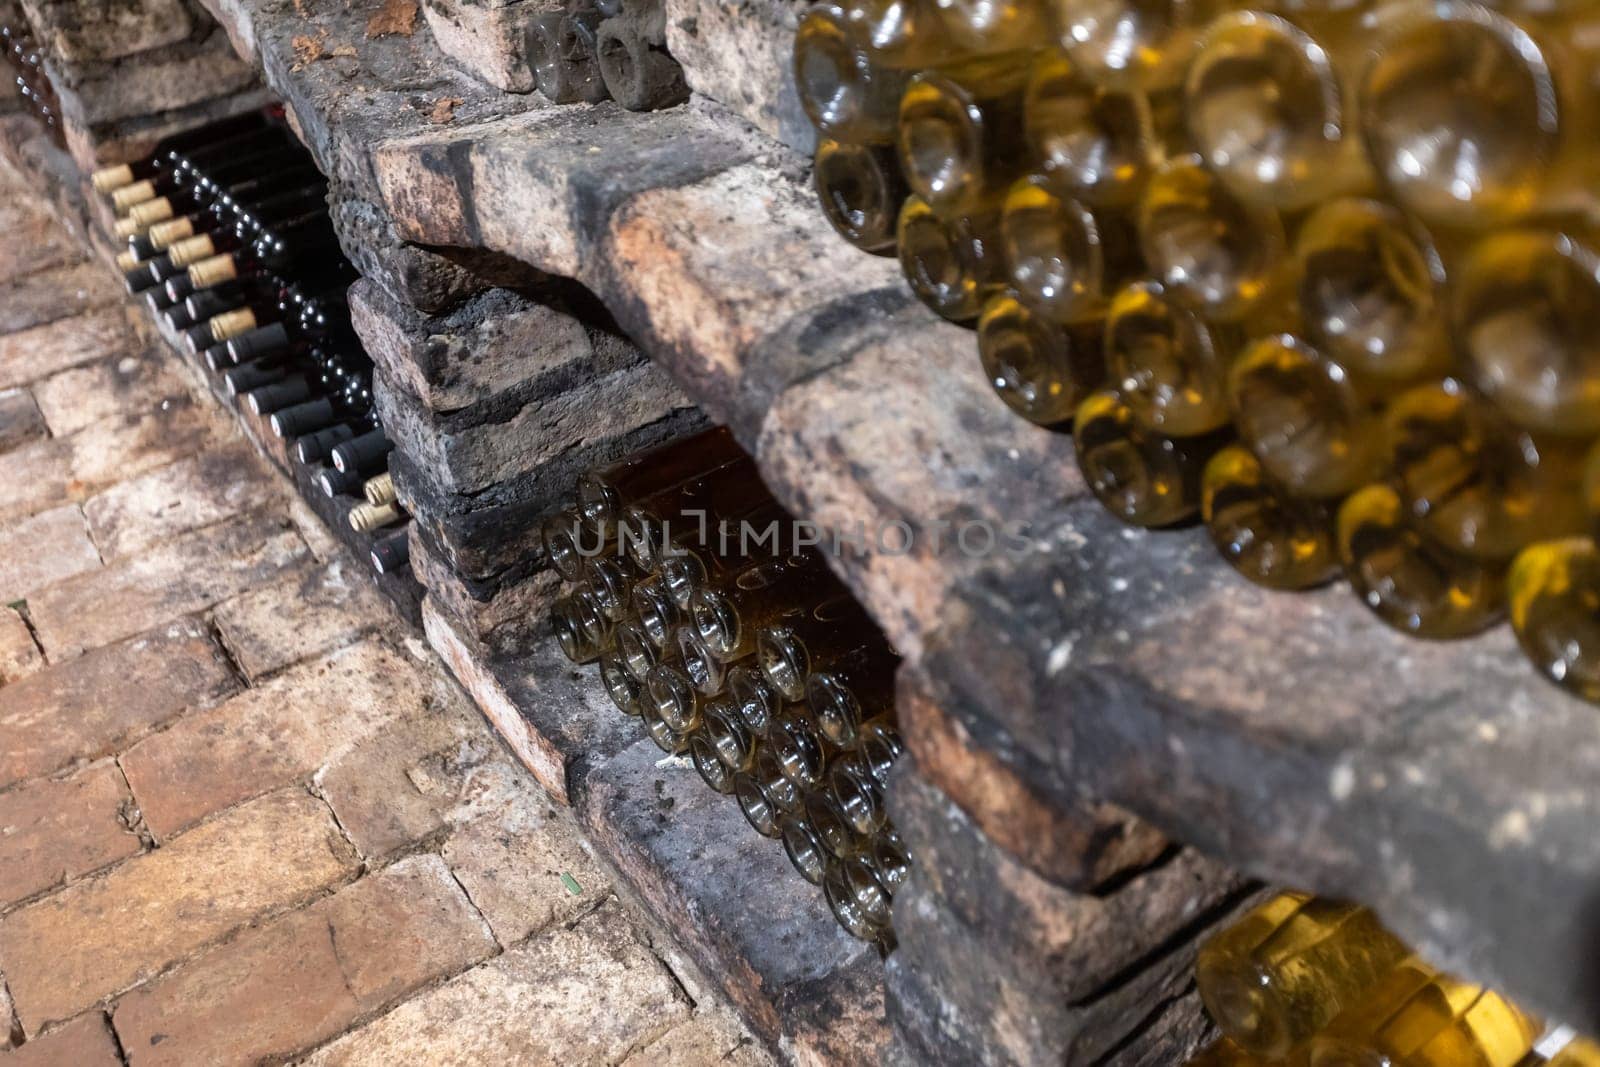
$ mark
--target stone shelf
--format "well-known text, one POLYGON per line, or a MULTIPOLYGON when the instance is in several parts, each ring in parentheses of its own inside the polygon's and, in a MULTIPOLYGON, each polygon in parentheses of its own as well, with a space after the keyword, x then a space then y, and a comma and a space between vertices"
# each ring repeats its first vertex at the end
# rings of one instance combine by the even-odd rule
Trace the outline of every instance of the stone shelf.
MULTIPOLYGON (((1294 597, 1255 591, 1222 564, 1198 530, 1141 534, 1118 526, 1085 497, 1068 438, 1025 425, 987 391, 969 333, 935 320, 909 297, 893 261, 862 256, 834 236, 815 209, 803 159, 707 100, 648 116, 605 105, 560 108, 487 90, 444 68, 423 34, 366 42, 358 57, 297 64, 290 28, 261 33, 259 12, 292 13, 292 5, 206 0, 289 103, 320 161, 362 191, 406 245, 452 256, 488 251, 588 287, 629 334, 709 413, 755 450, 773 491, 797 514, 833 531, 906 524, 918 540, 910 553, 879 544, 838 558, 840 572, 911 661, 946 692, 948 709, 973 745, 936 754, 957 761, 981 749, 1028 788, 1067 807, 1093 792, 1251 875, 1365 901, 1435 960, 1589 1032, 1600 1032, 1590 939, 1600 932, 1600 713, 1537 679, 1504 630, 1448 646, 1403 639, 1380 626, 1342 587, 1294 597), (1035 549, 1013 557, 972 558, 931 536, 966 521, 1027 529, 1035 549), (431 123, 425 103, 460 98, 448 122, 431 123)), ((360 32, 372 4, 315 17, 333 48, 360 32)))

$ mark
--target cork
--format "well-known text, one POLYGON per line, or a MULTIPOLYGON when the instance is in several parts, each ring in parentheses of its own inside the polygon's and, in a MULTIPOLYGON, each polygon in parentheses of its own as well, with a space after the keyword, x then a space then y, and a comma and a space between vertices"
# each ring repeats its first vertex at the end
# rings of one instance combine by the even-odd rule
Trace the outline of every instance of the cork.
POLYGON ((385 472, 365 482, 363 488, 364 495, 368 503, 376 507, 396 503, 397 497, 391 474, 385 472))
POLYGON ((216 342, 220 343, 255 328, 257 324, 254 312, 248 307, 213 317, 210 321, 211 332, 216 342))
POLYGON ((91 182, 95 191, 102 194, 109 194, 134 182, 135 176, 131 166, 125 164, 105 168, 95 171, 91 177, 91 182))
POLYGON ((149 240, 155 249, 163 251, 174 244, 192 237, 194 233, 194 224, 191 218, 179 218, 151 226, 148 232, 149 240))
POLYGON ((126 251, 117 255, 115 262, 118 269, 125 273, 133 270, 138 267, 141 261, 132 251, 126 251))
POLYGON ((205 259, 189 267, 189 277, 196 288, 206 288, 238 278, 237 267, 232 255, 225 254, 205 259))
POLYGON ((142 230, 156 223, 166 221, 174 217, 175 211, 169 198, 161 197, 140 204, 132 208, 128 214, 128 219, 137 223, 142 230))
POLYGON ((148 227, 131 218, 126 218, 115 221, 113 231, 117 238, 125 240, 133 238, 143 233, 148 227))
POLYGON ((173 266, 186 267, 217 254, 214 243, 208 234, 179 241, 169 246, 167 252, 173 266))
POLYGON ((120 213, 126 212, 135 205, 153 200, 158 195, 153 182, 147 180, 134 183, 117 190, 111 196, 113 207, 120 213))
POLYGON ((366 533, 398 521, 401 516, 398 506, 392 503, 383 505, 359 504, 349 512, 349 521, 352 529, 359 533, 366 533))

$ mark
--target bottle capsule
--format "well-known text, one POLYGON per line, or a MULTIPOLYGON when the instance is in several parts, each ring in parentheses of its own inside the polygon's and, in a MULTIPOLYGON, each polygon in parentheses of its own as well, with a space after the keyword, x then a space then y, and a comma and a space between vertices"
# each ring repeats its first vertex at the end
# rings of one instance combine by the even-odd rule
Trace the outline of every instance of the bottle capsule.
POLYGON ((1291 494, 1316 499, 1336 498, 1375 478, 1380 471, 1383 457, 1381 422, 1345 368, 1294 335, 1284 334, 1260 339, 1243 352, 1228 371, 1228 392, 1241 439, 1256 454, 1266 472, 1291 494))
POLYGON ((1171 161, 1154 174, 1144 190, 1136 212, 1139 237, 1144 256, 1157 279, 1195 305, 1210 318, 1220 321, 1237 321, 1266 300, 1279 297, 1290 262, 1287 239, 1277 212, 1246 202, 1228 190, 1198 156, 1190 155, 1171 161))
POLYGON ((1031 155, 1061 190, 1099 208, 1126 208, 1135 203, 1152 170, 1164 159, 1164 147, 1157 135, 1151 101, 1143 93, 1109 90, 1090 83, 1061 51, 1049 50, 1036 57, 1024 95, 1024 129, 1031 155))
POLYGON ((1016 413, 1037 424, 1048 426, 1067 422, 1088 393, 1102 385, 1106 376, 1103 340, 1097 322, 1071 329, 1039 314, 1011 293, 1003 293, 989 300, 977 325, 980 362, 994 391, 1016 413))
POLYGON ((1542 674, 1590 702, 1600 701, 1600 551, 1589 536, 1536 542, 1522 551, 1512 563, 1507 581, 1507 596, 1512 627, 1526 656, 1542 674))
POLYGON ((1196 984, 1207 1011, 1224 1035, 1250 1054, 1275 1061, 1285 1059, 1347 1007, 1357 1002, 1408 954, 1404 945, 1382 927, 1371 912, 1358 906, 1314 898, 1300 893, 1284 893, 1266 902, 1201 946, 1196 965, 1196 984))
POLYGON ((1005 269, 998 236, 998 214, 993 214, 949 220, 937 214, 922 200, 912 195, 905 201, 898 223, 898 253, 903 271, 918 298, 941 316, 955 322, 968 322, 978 317, 987 301, 1004 289, 1005 269))
POLYGON ((1185 94, 1187 124, 1202 158, 1238 196, 1280 210, 1297 210, 1333 196, 1357 191, 1371 181, 1363 146, 1354 129, 1355 102, 1327 52, 1303 30, 1284 18, 1252 10, 1226 14, 1207 28, 1186 77, 1185 94))
POLYGON ((1110 512, 1125 523, 1148 527, 1171 525, 1193 517, 1199 510, 1201 472, 1215 445, 1210 438, 1182 439, 1167 437, 1142 429, 1116 391, 1104 390, 1091 395, 1076 411, 1073 431, 1079 465, 1091 491, 1110 512))
POLYGON ((1233 354, 1231 330, 1214 328, 1160 283, 1146 281, 1131 285, 1115 294, 1105 324, 1105 350, 1109 380, 1117 386, 1124 403, 1141 426, 1156 433, 1178 436, 1204 435, 1227 425, 1231 416, 1228 401, 1226 368, 1233 354))
POLYGON ((1395 484, 1420 529, 1433 540, 1455 552, 1485 560, 1506 560, 1531 541, 1581 533, 1585 529, 1581 456, 1575 446, 1543 442, 1514 425, 1453 381, 1410 389, 1395 400, 1385 414, 1385 430, 1395 484))
POLYGON ((1402 497, 1388 485, 1371 485, 1351 494, 1340 507, 1337 518, 1337 535, 1341 561, 1357 596, 1385 623, 1403 632, 1430 638, 1459 638, 1480 632, 1500 620, 1504 606, 1504 567, 1452 552, 1423 536, 1409 520, 1402 497))
POLYGON ((1454 280, 1453 313, 1465 370, 1472 383, 1517 423, 1529 429, 1562 435, 1591 437, 1600 433, 1600 337, 1592 327, 1600 313, 1600 257, 1587 243, 1555 230, 1511 229, 1486 237, 1472 248, 1454 280))
POLYGON ((1339 560, 1333 538, 1333 515, 1323 503, 1294 499, 1270 483, 1256 458, 1245 447, 1234 445, 1220 450, 1207 465, 1203 476, 1201 514, 1210 536, 1224 559, 1251 581, 1268 588, 1288 590, 1304 589, 1330 581, 1339 571, 1339 560))
POLYGON ((856 247, 874 254, 888 254, 894 249, 898 219, 907 191, 896 156, 887 147, 822 140, 815 155, 814 180, 823 212, 838 233, 856 247))
POLYGON ((1496 993, 1449 978, 1413 956, 1392 970, 1359 1002, 1338 1015, 1309 1045, 1309 1067, 1387 1067, 1391 1064, 1424 1067, 1515 1067, 1531 1050, 1543 1027, 1496 993))
POLYGON ((1451 358, 1444 293, 1445 270, 1430 237, 1394 207, 1371 199, 1345 198, 1322 205, 1301 224, 1295 239, 1301 313, 1308 340, 1337 363, 1376 382, 1405 384, 1429 377, 1443 377, 1451 358))

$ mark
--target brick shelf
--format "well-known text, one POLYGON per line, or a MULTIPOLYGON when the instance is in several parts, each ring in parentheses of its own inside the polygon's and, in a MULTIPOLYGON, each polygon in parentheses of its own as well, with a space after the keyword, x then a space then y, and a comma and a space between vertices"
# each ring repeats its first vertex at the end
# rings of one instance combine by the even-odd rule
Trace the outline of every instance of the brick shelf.
MULTIPOLYGON (((1046 803, 1070 809, 1092 793, 1251 875, 1363 900, 1436 961, 1592 1033, 1600 1030, 1588 942, 1600 911, 1600 738, 1595 711, 1538 680, 1504 631, 1449 645, 1405 640, 1383 628, 1341 587, 1299 596, 1265 594, 1235 577, 1196 530, 1144 534, 1119 527, 1086 498, 1067 437, 1025 425, 987 391, 969 333, 935 320, 909 296, 894 262, 855 253, 817 215, 803 157, 707 99, 648 116, 605 105, 557 108, 472 83, 443 64, 426 35, 359 42, 367 9, 313 16, 330 45, 361 44, 360 57, 295 65, 291 4, 206 0, 291 106, 318 159, 379 212, 401 246, 456 260, 487 252, 584 285, 693 400, 755 451, 774 493, 796 513, 832 531, 902 522, 924 536, 910 555, 874 550, 840 558, 840 572, 912 663, 945 693, 945 709, 971 746, 921 747, 920 769, 935 782, 961 779, 976 749, 1046 803), (972 520, 1025 525, 1038 549, 1019 558, 977 560, 927 547, 929 531, 972 520), (449 123, 428 122, 424 103, 460 98, 449 123)), ((1004 839, 1003 811, 982 828, 1004 839)), ((768 54, 784 54, 762 22, 768 54)))

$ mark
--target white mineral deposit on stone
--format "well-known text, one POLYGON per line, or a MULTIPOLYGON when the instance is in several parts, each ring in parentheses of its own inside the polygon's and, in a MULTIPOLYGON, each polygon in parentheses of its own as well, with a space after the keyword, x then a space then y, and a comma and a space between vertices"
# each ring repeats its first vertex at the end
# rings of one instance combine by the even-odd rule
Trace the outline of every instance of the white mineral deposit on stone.
POLYGON ((1350 797, 1353 792, 1355 784, 1355 773, 1348 763, 1341 761, 1332 768, 1329 777, 1329 789, 1330 795, 1335 801, 1342 802, 1350 797))
POLYGON ((1075 643, 1072 638, 1066 638, 1052 647, 1047 660, 1047 672, 1052 677, 1058 674, 1067 667, 1070 661, 1075 643))

